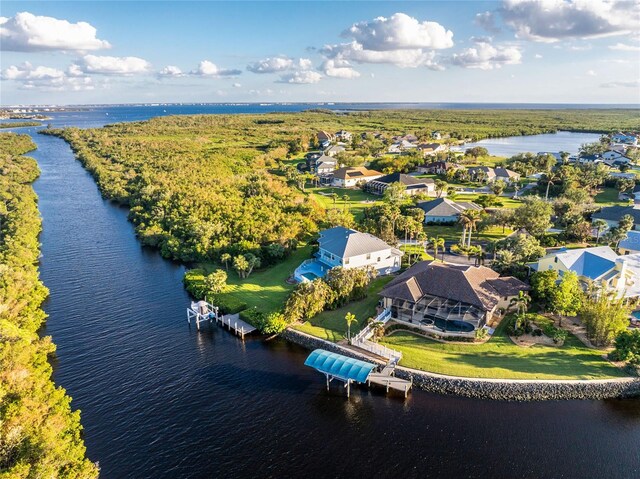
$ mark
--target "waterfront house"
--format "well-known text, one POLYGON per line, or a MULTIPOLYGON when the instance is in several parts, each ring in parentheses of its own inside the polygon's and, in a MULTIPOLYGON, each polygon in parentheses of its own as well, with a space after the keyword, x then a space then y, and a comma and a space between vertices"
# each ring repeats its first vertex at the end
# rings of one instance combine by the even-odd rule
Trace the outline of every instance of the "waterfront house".
POLYGON ((478 211, 482 211, 482 207, 472 202, 456 202, 446 198, 439 198, 431 201, 419 202, 415 205, 425 211, 425 223, 453 223, 457 222, 462 212, 469 209, 478 211))
POLYGON ((437 161, 419 166, 416 169, 418 173, 429 174, 435 174, 442 175, 446 174, 450 170, 456 170, 462 167, 459 164, 451 162, 443 161, 437 161))
POLYGON ((360 268, 371 267, 375 269, 382 275, 393 273, 400 269, 402 252, 373 235, 338 226, 320 232, 320 236, 318 240, 319 248, 313 259, 306 260, 295 270, 294 279, 299 282, 310 281, 323 276, 331 269, 338 266, 346 268, 360 268))
POLYGON ((626 238, 619 242, 618 247, 618 251, 620 255, 628 255, 633 254, 640 253, 640 231, 629 231, 626 238))
POLYGON ((637 230, 640 229, 640 199, 634 189, 634 195, 636 198, 634 205, 628 206, 616 205, 602 208, 600 211, 592 214, 592 220, 601 219, 605 221, 609 227, 617 227, 623 216, 630 215, 634 220, 633 229, 637 230))
POLYGON ((520 181, 520 174, 514 171, 505 168, 497 167, 499 168, 494 168, 483 166, 478 167, 472 167, 468 169, 470 176, 475 179, 482 178, 482 181, 488 183, 492 183, 498 180, 502 180, 508 184, 520 181))
POLYGON ((525 283, 513 277, 502 277, 496 272, 484 266, 460 265, 443 263, 432 261, 420 261, 388 283, 380 292, 384 308, 390 311, 392 320, 409 323, 418 327, 440 333, 454 333, 473 336, 474 331, 481 328, 497 314, 499 310, 509 308, 512 299, 518 296, 519 292, 530 289, 525 283))
POLYGON ((400 183, 406 186, 405 195, 427 194, 435 192, 435 183, 433 179, 425 178, 415 178, 406 174, 396 173, 392 173, 367 183, 365 188, 368 192, 379 195, 383 195, 387 187, 393 183, 400 183))
POLYGON ((537 271, 556 270, 561 277, 567 271, 575 272, 585 288, 588 283, 593 283, 617 294, 622 297, 634 298, 640 296, 640 254, 632 254, 620 256, 608 246, 595 247, 575 249, 570 249, 563 248, 558 251, 552 252, 541 258, 531 268, 537 271))
POLYGON ((344 167, 338 169, 333 172, 332 183, 333 186, 345 188, 354 187, 382 177, 382 173, 375 170, 371 170, 364 167, 344 167))
POLYGON ((632 160, 624 154, 620 152, 615 150, 609 149, 601 154, 602 160, 611 166, 612 165, 616 166, 621 165, 630 165, 632 162, 632 160))
POLYGON ((634 146, 638 144, 638 140, 637 135, 620 132, 612 136, 611 139, 612 143, 624 144, 629 145, 634 145, 634 146))
POLYGON ((446 146, 442 144, 438 143, 423 143, 416 146, 420 150, 424 157, 429 156, 433 156, 442 151, 446 151, 446 146))

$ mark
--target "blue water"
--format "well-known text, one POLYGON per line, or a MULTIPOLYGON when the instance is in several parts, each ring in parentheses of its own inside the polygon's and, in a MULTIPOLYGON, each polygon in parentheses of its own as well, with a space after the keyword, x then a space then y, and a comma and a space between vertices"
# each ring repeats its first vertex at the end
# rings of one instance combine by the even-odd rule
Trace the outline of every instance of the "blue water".
POLYGON ((475 143, 468 143, 462 147, 465 149, 477 146, 486 148, 491 155, 506 157, 510 157, 520 153, 530 152, 535 154, 539 152, 555 152, 566 151, 573 155, 578 153, 581 145, 598 141, 601 135, 590 133, 582 133, 563 131, 556 132, 558 133, 495 138, 482 140, 475 143))

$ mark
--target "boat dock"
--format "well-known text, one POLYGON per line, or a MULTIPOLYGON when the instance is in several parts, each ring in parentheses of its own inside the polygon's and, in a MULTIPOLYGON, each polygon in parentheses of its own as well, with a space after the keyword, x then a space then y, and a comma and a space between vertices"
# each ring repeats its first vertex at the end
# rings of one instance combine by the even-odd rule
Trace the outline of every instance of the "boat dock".
POLYGON ((193 319, 199 331, 201 322, 215 322, 220 324, 224 328, 225 326, 243 339, 245 335, 253 332, 258 329, 239 318, 239 314, 225 315, 219 314, 219 308, 204 300, 196 302, 192 302, 189 308, 187 308, 187 318, 189 325, 193 319))

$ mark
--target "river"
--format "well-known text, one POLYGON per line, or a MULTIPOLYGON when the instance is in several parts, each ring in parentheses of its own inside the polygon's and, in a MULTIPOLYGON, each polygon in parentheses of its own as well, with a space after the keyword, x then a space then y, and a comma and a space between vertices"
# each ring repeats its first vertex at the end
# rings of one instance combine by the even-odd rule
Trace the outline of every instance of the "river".
POLYGON ((477 146, 483 147, 488 149, 490 155, 505 157, 510 157, 520 153, 530 152, 534 154, 541 152, 555 152, 566 151, 573 155, 578 154, 580 147, 584 144, 598 142, 601 135, 592 133, 585 133, 562 131, 556 133, 495 138, 481 140, 475 143, 467 143, 461 148, 465 149, 477 146))
MULTIPOLYGON (((33 134, 38 150, 32 153, 43 171, 35 186, 43 219, 41 275, 51 294, 44 307, 49 315, 45 334, 50 334, 57 345, 54 380, 73 396, 73 407, 81 410, 89 458, 100 463, 103 478, 328 477, 567 478, 640 477, 640 400, 516 403, 483 401, 435 395, 416 390, 408 398, 355 387, 349 400, 337 384, 327 394, 323 376, 303 366, 307 351, 279 340, 246 339, 244 343, 218 327, 189 328, 184 314, 189 300, 181 285, 182 266, 163 259, 155 251, 141 247, 127 218, 127 211, 102 199, 91 177, 74 158, 67 144, 55 137, 33 134)), ((79 114, 75 121, 55 118, 52 123, 97 126, 106 119, 79 114)))

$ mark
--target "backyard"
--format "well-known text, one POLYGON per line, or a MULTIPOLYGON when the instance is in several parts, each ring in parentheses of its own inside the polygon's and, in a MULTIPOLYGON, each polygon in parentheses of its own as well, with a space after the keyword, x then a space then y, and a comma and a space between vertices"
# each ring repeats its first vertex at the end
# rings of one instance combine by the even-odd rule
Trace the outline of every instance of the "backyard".
POLYGON ((405 331, 397 331, 384 338, 381 344, 403 352, 401 366, 454 376, 486 378, 531 379, 600 379, 626 376, 623 372, 604 359, 602 351, 588 348, 573 335, 569 335, 562 347, 539 346, 522 347, 513 343, 505 331, 507 321, 502 321, 489 341, 483 344, 474 344, 439 342, 405 331))
POLYGON ((320 187, 318 188, 307 188, 306 190, 313 199, 325 208, 330 208, 335 207, 339 209, 346 209, 353 214, 357 221, 363 218, 363 210, 377 203, 381 203, 381 197, 364 192, 359 189, 353 189, 329 187, 320 187), (335 202, 330 195, 334 193, 338 196, 335 202), (343 195, 348 195, 349 199, 346 203, 343 199, 343 195))
POLYGON ((294 329, 307 333, 320 338, 335 342, 345 339, 347 330, 345 318, 346 314, 350 312, 355 315, 358 322, 350 327, 352 335, 358 332, 362 326, 365 326, 368 318, 375 316, 376 310, 376 306, 380 298, 377 293, 394 277, 390 276, 385 276, 374 279, 370 284, 368 294, 366 298, 359 301, 352 302, 340 308, 330 311, 324 311, 310 320, 298 325, 293 325, 294 329))

